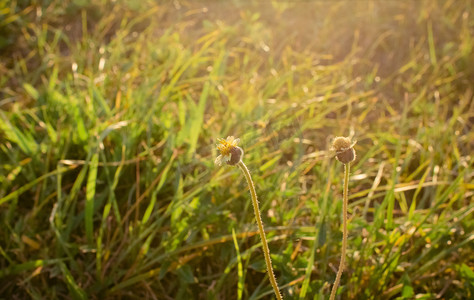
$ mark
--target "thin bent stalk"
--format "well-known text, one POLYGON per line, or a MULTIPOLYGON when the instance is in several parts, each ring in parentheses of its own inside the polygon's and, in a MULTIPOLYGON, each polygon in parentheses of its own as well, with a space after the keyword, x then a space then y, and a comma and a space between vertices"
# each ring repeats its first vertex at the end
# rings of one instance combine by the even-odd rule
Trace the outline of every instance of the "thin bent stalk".
POLYGON ((343 236, 342 247, 341 258, 339 267, 335 281, 331 291, 330 300, 334 300, 341 277, 343 272, 345 260, 347 244, 347 217, 348 195, 348 187, 350 168, 350 163, 344 163, 345 169, 344 186, 343 191, 343 236))
POLYGON ((271 262, 270 253, 267 242, 266 237, 263 226, 263 223, 261 219, 259 207, 255 187, 251 178, 250 173, 245 164, 241 160, 238 165, 246 178, 249 188, 251 195, 255 216, 258 226, 260 235, 262 242, 264 253, 267 269, 268 275, 272 286, 276 296, 278 300, 283 300, 279 290, 278 285, 276 281, 271 262))

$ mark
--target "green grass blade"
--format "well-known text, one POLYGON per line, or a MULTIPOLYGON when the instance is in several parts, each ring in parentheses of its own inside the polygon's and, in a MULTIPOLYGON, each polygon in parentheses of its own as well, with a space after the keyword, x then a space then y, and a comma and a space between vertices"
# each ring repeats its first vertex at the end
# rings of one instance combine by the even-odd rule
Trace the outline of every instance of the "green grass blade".
POLYGON ((236 252, 237 262, 237 273, 238 277, 237 292, 237 298, 238 300, 242 299, 243 292, 244 288, 244 282, 245 278, 243 275, 243 267, 239 248, 239 244, 238 244, 236 235, 234 229, 232 229, 232 235, 236 252))
POLYGON ((87 295, 85 291, 79 287, 71 273, 67 267, 63 262, 59 262, 59 266, 64 276, 65 276, 67 285, 70 292, 74 299, 77 299, 84 300, 88 299, 87 295))
POLYGON ((84 218, 85 222, 85 230, 87 239, 89 244, 92 244, 93 240, 93 222, 94 204, 96 189, 96 185, 98 166, 98 160, 99 154, 95 153, 92 157, 87 181, 86 194, 85 214, 84 218))

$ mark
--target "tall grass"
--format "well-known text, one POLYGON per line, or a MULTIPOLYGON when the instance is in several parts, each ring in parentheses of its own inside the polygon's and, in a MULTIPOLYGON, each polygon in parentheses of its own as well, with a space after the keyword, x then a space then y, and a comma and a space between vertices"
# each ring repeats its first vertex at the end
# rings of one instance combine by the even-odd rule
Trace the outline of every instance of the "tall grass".
POLYGON ((76 298, 259 299, 272 296, 272 289, 265 276, 265 263, 245 186, 240 173, 213 167, 215 137, 240 135, 249 168, 258 188, 274 268, 285 298, 322 298, 328 295, 340 260, 341 166, 332 160, 326 151, 333 136, 356 132, 358 159, 351 167, 347 259, 340 286, 340 298, 463 299, 473 298, 473 157, 474 83, 472 1, 297 1, 169 2, 101 1, 5 1, 0 3, 0 294, 20 298, 76 298))

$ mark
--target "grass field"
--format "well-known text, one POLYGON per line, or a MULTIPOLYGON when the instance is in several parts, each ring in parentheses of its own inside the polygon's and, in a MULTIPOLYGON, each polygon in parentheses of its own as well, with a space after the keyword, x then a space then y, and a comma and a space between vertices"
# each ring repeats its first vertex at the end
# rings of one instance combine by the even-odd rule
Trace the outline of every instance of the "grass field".
POLYGON ((356 138, 357 159, 352 165, 349 186, 349 230, 347 259, 337 299, 474 299, 474 2, 466 0, 374 1, 213 1, 2 0, 0 6, 0 299, 270 299, 274 296, 265 271, 265 263, 245 179, 236 167, 215 167, 217 137, 238 136, 257 189, 277 280, 285 299, 327 299, 339 265, 341 244, 343 166, 329 155, 331 139, 341 135, 356 138))

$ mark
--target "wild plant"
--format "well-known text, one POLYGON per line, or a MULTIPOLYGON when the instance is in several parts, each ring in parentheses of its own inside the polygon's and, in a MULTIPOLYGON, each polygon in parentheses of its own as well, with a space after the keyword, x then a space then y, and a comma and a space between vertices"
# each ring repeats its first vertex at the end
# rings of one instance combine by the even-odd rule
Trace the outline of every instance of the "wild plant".
POLYGON ((347 218, 348 196, 348 187, 350 168, 350 163, 355 160, 356 156, 355 150, 353 148, 356 142, 352 142, 350 138, 344 137, 336 137, 333 142, 331 150, 335 152, 337 160, 344 164, 344 175, 343 198, 343 237, 342 244, 341 257, 339 266, 335 281, 331 291, 330 300, 334 300, 341 277, 343 272, 345 260, 347 245, 347 237, 348 233, 347 226, 347 218))
POLYGON ((260 236, 262 241, 262 245, 268 274, 270 281, 277 299, 281 300, 282 299, 274 273, 271 261, 269 249, 260 212, 257 196, 254 184, 249 171, 247 167, 242 160, 243 154, 243 150, 237 146, 240 140, 241 139, 236 139, 232 136, 230 136, 225 139, 218 139, 219 143, 217 145, 220 155, 216 158, 215 163, 220 166, 224 163, 233 166, 237 165, 245 176, 250 191, 252 202, 260 236))

